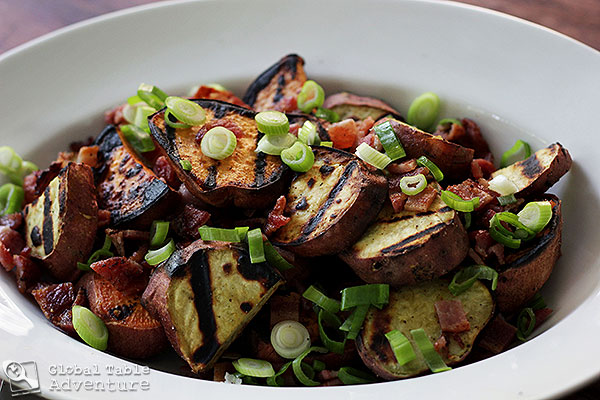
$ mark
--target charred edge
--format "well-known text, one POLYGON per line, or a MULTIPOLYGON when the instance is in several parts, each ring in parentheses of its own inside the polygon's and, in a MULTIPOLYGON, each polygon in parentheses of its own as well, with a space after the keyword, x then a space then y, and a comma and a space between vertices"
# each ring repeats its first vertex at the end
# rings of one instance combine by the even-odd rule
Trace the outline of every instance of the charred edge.
MULTIPOLYGON (((256 154, 254 174, 255 176, 253 187, 260 187, 264 184, 265 180, 265 171, 267 163, 266 160, 266 153, 260 152, 256 154)), ((257 139, 258 141, 258 136, 257 139)))
POLYGON ((273 103, 278 103, 283 97, 283 87, 284 89, 286 83, 285 80, 285 76, 284 74, 280 74, 277 82, 278 84, 275 95, 274 94, 273 100, 272 98, 273 103))
POLYGON ((249 302, 243 302, 242 304, 241 302, 240 309, 245 313, 247 313, 251 311, 253 307, 251 303, 249 302))
POLYGON ((117 225, 129 222, 140 216, 149 209, 155 205, 168 194, 170 190, 167 184, 160 179, 151 177, 145 174, 145 176, 137 178, 141 181, 145 178, 150 178, 146 183, 136 187, 131 189, 122 200, 117 203, 117 208, 111 211, 111 224, 117 225), (139 207, 135 207, 127 212, 122 212, 122 208, 126 205, 123 202, 130 204, 136 202, 141 196, 139 207))
POLYGON ((386 254, 398 251, 405 252, 409 251, 419 246, 404 247, 407 245, 427 235, 433 234, 442 229, 447 225, 442 222, 431 227, 427 229, 421 231, 405 239, 400 242, 383 249, 380 251, 382 254, 386 254))
POLYGON ((376 355, 380 361, 384 363, 389 361, 393 358, 391 358, 389 342, 383 333, 379 332, 371 336, 369 345, 371 349, 376 355))
POLYGON ((319 168, 319 172, 324 176, 326 176, 330 174, 330 173, 336 168, 330 165, 324 165, 319 168))
POLYGON ((273 78, 279 73, 284 73, 288 69, 291 73, 292 79, 295 79, 297 71, 297 63, 303 63, 302 58, 295 54, 290 54, 285 57, 270 67, 256 78, 257 79, 249 86, 242 100, 248 105, 253 106, 260 91, 267 87, 273 78))
MULTIPOLYGON (((61 179, 59 182, 59 191, 58 195, 59 207, 59 215, 63 215, 66 209, 67 196, 68 190, 67 186, 68 178, 64 178, 66 179, 61 179)), ((67 172, 68 174, 68 169, 67 172)))
POLYGON ((125 319, 130 315, 134 312, 133 311, 134 307, 126 304, 122 304, 113 308, 108 311, 109 316, 113 319, 119 321, 121 321, 125 319))
POLYGON ((184 250, 179 250, 174 252, 164 265, 164 270, 170 278, 181 276, 185 274, 186 261, 182 259, 182 257, 184 250))
POLYGON ((44 192, 44 202, 42 230, 42 236, 45 254, 48 255, 52 252, 54 247, 53 226, 53 221, 51 212, 52 204, 50 189, 50 186, 47 186, 44 192))
POLYGON ((34 226, 30 234, 30 238, 33 245, 36 247, 40 246, 42 243, 42 237, 40 233, 40 232, 38 225, 34 226))
POLYGON ((109 162, 111 155, 115 148, 122 146, 122 142, 114 125, 107 125, 94 141, 94 145, 99 147, 98 155, 99 167, 94 168, 94 178, 96 183, 99 181, 101 176, 102 176, 109 166, 109 162))
POLYGON ((295 242, 301 242, 305 240, 307 236, 315 230, 330 206, 332 205, 336 197, 343 188, 358 165, 356 161, 351 161, 345 168, 342 174, 336 184, 330 192, 326 201, 319 209, 314 217, 312 217, 302 230, 302 236, 295 242))
POLYGON ((264 262, 262 263, 251 264, 250 259, 246 251, 239 249, 240 254, 237 261, 238 262, 237 269, 244 279, 251 281, 259 281, 263 287, 268 290, 277 284, 281 279, 278 273, 271 269, 268 264, 264 262))
POLYGON ((217 169, 215 165, 211 165, 213 166, 208 167, 207 172, 208 170, 208 174, 203 184, 204 189, 212 189, 216 187, 217 169))
POLYGON ((313 185, 314 187, 315 182, 316 182, 314 178, 310 178, 307 183, 308 188, 312 189, 313 185))
POLYGON ((213 119, 220 119, 226 116, 228 112, 233 112, 245 117, 253 119, 256 113, 254 111, 247 108, 229 103, 219 100, 195 99, 197 100, 192 100, 202 107, 206 109, 212 110, 213 114, 213 119))
POLYGON ((216 335, 217 328, 213 309, 210 270, 207 254, 203 251, 198 251, 190 259, 191 282, 192 290, 194 294, 194 303, 199 317, 198 319, 199 329, 202 333, 204 338, 203 345, 196 349, 192 355, 192 361, 195 363, 207 364, 219 348, 219 344, 216 335))
POLYGON ((521 166, 523 175, 529 178, 534 178, 542 172, 543 168, 540 164, 539 160, 535 154, 534 154, 522 162, 521 166))

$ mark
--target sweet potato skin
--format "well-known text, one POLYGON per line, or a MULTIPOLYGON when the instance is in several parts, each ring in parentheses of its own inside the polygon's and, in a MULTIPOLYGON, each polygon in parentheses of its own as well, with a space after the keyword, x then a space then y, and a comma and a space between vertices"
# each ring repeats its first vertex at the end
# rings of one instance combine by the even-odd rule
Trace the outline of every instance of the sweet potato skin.
POLYGON ((381 100, 372 97, 360 96, 346 92, 340 92, 327 97, 324 102, 323 107, 337 112, 341 121, 347 118, 360 119, 365 119, 368 115, 375 121, 389 114, 394 118, 402 120, 400 114, 392 107, 381 100))

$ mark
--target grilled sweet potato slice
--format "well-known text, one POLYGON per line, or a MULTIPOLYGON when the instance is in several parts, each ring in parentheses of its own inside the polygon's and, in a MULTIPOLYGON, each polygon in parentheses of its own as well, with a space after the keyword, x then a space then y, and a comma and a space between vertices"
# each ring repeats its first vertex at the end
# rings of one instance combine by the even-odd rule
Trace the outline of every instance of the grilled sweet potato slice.
POLYGON ((166 347, 167 341, 160 322, 152 317, 141 304, 139 294, 126 294, 116 289, 108 280, 91 271, 81 279, 77 286, 85 288, 91 311, 105 322, 109 332, 108 350, 120 356, 138 359, 147 358, 157 354, 166 347))
POLYGON ((25 227, 24 231, 27 246, 31 249, 31 256, 40 259, 45 267, 58 279, 62 281, 71 281, 77 278, 81 272, 77 269, 76 263, 85 261, 92 249, 96 233, 98 210, 91 168, 84 164, 69 163, 48 185, 41 196, 25 207, 25 227))
POLYGON ((369 117, 376 121, 382 117, 389 115, 397 119, 402 119, 398 112, 392 107, 381 100, 370 97, 360 96, 346 92, 340 92, 327 97, 323 105, 324 108, 330 109, 337 113, 341 120, 351 118, 355 120, 363 120, 369 117))
POLYGON ((518 189, 515 195, 518 197, 524 197, 537 194, 542 194, 559 180, 570 168, 572 164, 572 160, 568 151, 559 143, 555 143, 547 147, 537 151, 528 158, 496 171, 492 173, 492 178, 502 175, 514 183, 518 189))
POLYGON ((423 328, 432 343, 442 336, 442 331, 435 308, 435 303, 441 300, 459 300, 469 322, 469 330, 446 335, 447 352, 441 354, 445 362, 450 365, 460 362, 470 353, 475 339, 493 315, 494 303, 491 295, 485 285, 478 281, 468 290, 457 296, 453 296, 448 289, 448 281, 434 280, 413 286, 391 290, 388 305, 381 310, 372 307, 367 315, 361 332, 356 341, 359 354, 366 366, 383 379, 393 380, 411 377, 425 372, 429 370, 421 353, 417 350, 415 359, 403 365, 399 365, 385 335, 389 331, 398 330, 416 346, 410 333, 411 330, 423 328))
POLYGON ((208 370, 239 334, 283 282, 280 274, 267 263, 251 264, 247 250, 239 244, 220 242, 207 243, 199 240, 175 253, 154 272, 142 298, 143 304, 156 318, 160 320, 173 347, 195 372, 202 372, 208 370))
POLYGON ((243 208, 267 208, 283 192, 287 181, 289 170, 278 157, 255 152, 258 141, 262 135, 258 132, 253 111, 227 103, 214 100, 193 100, 206 110, 206 123, 201 127, 194 127, 187 129, 173 129, 164 123, 164 111, 157 112, 149 119, 152 134, 166 154, 179 178, 193 195, 212 205, 222 207, 232 205, 243 208), (237 147, 231 156, 223 160, 215 160, 203 154, 200 145, 201 136, 214 126, 223 126, 233 131, 237 138, 237 147), (181 165, 182 160, 190 161, 191 171, 185 171, 181 165))
POLYGON ((101 166, 96 170, 99 207, 110 212, 111 216, 110 225, 117 226, 125 224, 142 229, 147 228, 153 221, 166 213, 177 198, 177 194, 147 166, 137 153, 122 140, 116 127, 109 124, 98 137, 94 143, 99 146, 99 153, 101 166))
POLYGON ((373 223, 355 244, 339 255, 353 269, 360 278, 369 283, 387 283, 393 285, 406 285, 429 280, 442 275, 455 268, 464 258, 468 251, 469 243, 467 234, 455 211, 445 205, 438 194, 426 212, 402 211, 395 214, 390 204, 386 205, 373 223))
POLYGON ((470 168, 474 153, 474 150, 453 143, 404 123, 396 120, 390 120, 390 123, 394 130, 398 139, 401 143, 405 150, 408 158, 417 158, 424 155, 438 166, 447 177, 452 178, 464 178, 469 176, 470 168))
POLYGON ((540 289, 548 279, 561 253, 562 216, 561 209, 561 202, 556 196, 546 195, 545 199, 551 201, 553 212, 553 216, 545 228, 530 242, 526 242, 525 247, 515 251, 505 248, 505 264, 498 268, 499 276, 496 294, 498 309, 506 315, 517 311, 525 305, 540 289))
POLYGON ((243 101, 257 111, 272 110, 277 110, 285 112, 290 112, 296 110, 296 98, 307 79, 304 70, 304 60, 296 54, 291 54, 284 57, 261 74, 248 88, 243 98, 243 101))
POLYGON ((351 154, 340 150, 324 147, 316 147, 314 151, 315 155, 315 162, 310 170, 297 176, 292 183, 287 196, 287 206, 284 214, 290 216, 290 221, 276 232, 272 239, 274 243, 298 254, 311 257, 329 254, 336 254, 349 246, 357 240, 378 213, 386 197, 387 189, 387 182, 384 176, 368 169, 363 162, 351 154))

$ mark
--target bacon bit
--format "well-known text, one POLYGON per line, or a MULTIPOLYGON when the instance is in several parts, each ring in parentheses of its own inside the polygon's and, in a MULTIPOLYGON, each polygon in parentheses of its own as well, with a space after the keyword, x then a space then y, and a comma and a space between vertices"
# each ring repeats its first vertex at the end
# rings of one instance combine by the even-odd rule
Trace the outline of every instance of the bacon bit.
POLYGON ((183 211, 173 220, 171 226, 175 233, 182 238, 190 240, 195 240, 200 238, 198 230, 201 226, 206 225, 210 219, 211 215, 209 212, 199 209, 190 204, 186 204, 183 211))
POLYGON ((59 328, 70 334, 75 334, 72 324, 71 309, 75 299, 73 284, 69 282, 67 283, 55 284, 46 286, 33 290, 32 294, 47 319, 59 328))
POLYGON ((8 250, 12 254, 20 254, 25 246, 25 242, 21 236, 17 231, 10 228, 6 226, 0 226, 0 241, 8 250))
POLYGON ((539 309, 534 311, 535 319, 534 330, 538 328, 553 312, 553 310, 549 308, 542 308, 544 309, 539 309))
POLYGON ((289 133, 290 133, 297 137, 298 135, 299 130, 301 126, 299 123, 292 123, 294 124, 290 124, 289 129, 289 133))
POLYGON ((443 332, 450 332, 457 333, 466 331, 470 329, 470 325, 460 300, 440 300, 435 302, 434 306, 436 311, 441 328, 443 332))
POLYGON ((13 256, 7 247, 0 241, 0 264, 7 272, 13 270, 14 266, 13 256))
POLYGON ((220 90, 209 86, 202 85, 198 89, 192 98, 203 99, 207 99, 224 101, 233 104, 247 108, 251 109, 251 107, 249 106, 236 96, 230 91, 226 90, 220 90))
POLYGON ((0 226, 5 226, 9 228, 14 230, 18 230, 22 224, 23 220, 23 215, 19 212, 11 214, 10 214, 0 217, 0 226))
POLYGON ((416 169, 418 165, 415 159, 411 159, 400 163, 390 163, 386 168, 390 173, 394 174, 403 175, 408 173, 416 169))
POLYGON ((472 248, 469 248, 468 252, 468 256, 473 260, 475 264, 484 264, 484 262, 480 255, 472 248))
POLYGON ((396 213, 397 213, 403 210, 406 202, 408 198, 408 195, 400 191, 401 192, 393 192, 393 194, 390 190, 389 197, 393 208, 396 213))
POLYGON ((368 135, 370 130, 374 126, 375 122, 372 117, 368 116, 367 118, 361 121, 357 121, 357 136, 358 142, 359 142, 368 135))
POLYGON ((145 256, 147 253, 149 249, 149 244, 143 244, 128 258, 133 262, 140 263, 140 264, 144 269, 148 267, 150 265, 145 262, 145 256))
POLYGON ((105 112, 104 115, 104 119, 106 124, 118 125, 127 122, 124 117, 123 114, 123 110, 126 104, 121 104, 112 109, 105 112))
POLYGON ((220 126, 228 129, 232 131, 236 137, 236 138, 240 138, 244 136, 244 131, 234 122, 228 119, 216 119, 207 123, 201 127, 196 136, 195 139, 198 144, 200 144, 203 137, 209 130, 215 127, 220 126))
POLYGON ((147 278, 144 274, 144 269, 140 264, 124 257, 112 257, 107 259, 98 261, 90 265, 91 269, 110 282, 116 289, 125 294, 130 295, 141 293, 145 288, 147 284, 147 278))
POLYGON ((505 263, 504 252, 504 247, 501 243, 497 243, 495 244, 489 248, 489 254, 494 254, 496 257, 498 261, 499 265, 503 265, 505 263))
POLYGON ((461 121, 464 128, 466 134, 463 143, 457 142, 457 143, 475 150, 474 158, 482 158, 492 163, 494 162, 494 158, 492 154, 486 141, 481 133, 480 129, 476 123, 472 120, 465 118, 461 121))
POLYGON ((270 301, 270 327, 273 328, 278 322, 291 320, 294 321, 299 321, 300 317, 300 294, 292 292, 288 295, 274 295, 270 301))
POLYGON ((488 257, 490 247, 494 245, 495 242, 487 230, 477 230, 469 233, 469 237, 470 241, 474 244, 473 249, 476 253, 484 259, 488 257))
POLYGON ((403 208, 408 211, 421 212, 426 212, 429 208, 433 202, 437 194, 437 192, 434 187, 430 183, 424 190, 417 194, 413 196, 408 196, 403 208))
POLYGON ((517 330, 517 328, 505 321, 501 315, 497 315, 488 324, 481 334, 481 338, 479 344, 479 346, 495 354, 498 354, 502 352, 514 341, 517 330))
POLYGON ((293 96, 285 96, 285 97, 275 104, 274 108, 276 111, 280 111, 286 113, 290 113, 297 110, 297 97, 293 96))
POLYGON ((267 222, 265 226, 264 232, 267 236, 272 234, 285 225, 290 221, 290 218, 283 215, 286 205, 286 200, 285 196, 280 196, 277 200, 275 205, 272 211, 270 211, 267 218, 267 222))
POLYGON ((268 361, 272 363, 280 363, 284 360, 274 349, 270 342, 267 342, 259 338, 254 348, 256 349, 255 356, 256 358, 268 361))
POLYGON ((317 374, 317 378, 322 381, 329 381, 334 379, 338 377, 338 372, 340 371, 334 370, 328 370, 326 369, 321 371, 317 374))
POLYGON ((98 228, 102 228, 108 226, 110 222, 110 219, 111 215, 110 211, 103 209, 98 209, 98 228))
POLYGON ((434 343, 434 350, 442 355, 446 353, 448 349, 447 348, 447 341, 446 337, 442 334, 434 343))
POLYGON ((43 170, 35 171, 25 177, 23 187, 25 194, 25 203, 28 204, 32 202, 42 194, 48 185, 59 173, 62 168, 62 162, 53 161, 49 167, 43 170))
POLYGON ((375 133, 370 133, 368 134, 362 138, 358 139, 356 146, 357 144, 357 146, 363 143, 365 143, 370 146, 379 151, 383 151, 383 147, 378 137, 375 133))
POLYGON ((227 372, 230 373, 236 372, 235 371, 231 362, 218 362, 214 364, 213 375, 213 381, 218 382, 224 382, 225 380, 225 375, 227 372))
POLYGON ((356 122, 352 119, 346 119, 336 123, 331 124, 328 129, 328 133, 333 143, 333 147, 340 149, 345 149, 352 148, 357 143, 358 129, 356 122))
POLYGON ((343 384, 343 383, 340 379, 336 378, 336 379, 329 380, 322 383, 320 386, 342 386, 343 384))
POLYGON ((98 154, 99 146, 83 146, 79 149, 77 157, 76 162, 85 164, 93 168, 96 168, 98 164, 98 154))
POLYGON ((459 124, 451 124, 450 130, 445 138, 446 140, 456 142, 462 141, 465 135, 465 129, 459 124))
MULTIPOLYGON (((471 165, 471 173, 474 178, 478 180, 484 178, 486 179, 490 177, 492 173, 496 170, 495 166, 489 161, 484 159, 479 158, 472 160, 471 165)), ((485 187, 487 190, 487 185, 485 187)))
POLYGON ((77 289, 77 294, 73 303, 73 305, 87 306, 89 305, 86 290, 84 287, 79 287, 78 291, 77 289))
POLYGON ((38 283, 41 276, 41 270, 36 262, 29 258, 22 255, 14 255, 13 260, 15 266, 14 270, 17 282, 17 286, 20 293, 24 294, 31 288, 38 283))
POLYGON ((173 168, 170 163, 165 156, 161 156, 157 158, 153 169, 157 176, 163 179, 168 185, 176 190, 178 189, 181 183, 176 174, 173 168))
POLYGON ((475 210, 481 209, 496 199, 478 183, 470 179, 468 179, 463 182, 456 185, 448 186, 447 190, 448 190, 456 194, 460 197, 465 200, 470 200, 475 197, 479 197, 479 207, 475 210))

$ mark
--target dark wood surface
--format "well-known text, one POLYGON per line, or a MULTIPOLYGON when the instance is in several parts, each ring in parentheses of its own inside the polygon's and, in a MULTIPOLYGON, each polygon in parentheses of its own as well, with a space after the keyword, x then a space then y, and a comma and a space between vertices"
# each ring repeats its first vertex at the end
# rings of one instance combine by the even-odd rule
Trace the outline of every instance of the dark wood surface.
MULTIPOLYGON (((109 12, 128 7, 155 2, 155 0, 0 0, 0 53, 39 36, 67 25, 109 12)), ((600 0, 462 0, 462 2, 492 9, 523 18, 548 27, 572 37, 600 51, 600 0)), ((600 379, 579 391, 567 397, 568 400, 593 400, 600 399, 600 379)))

